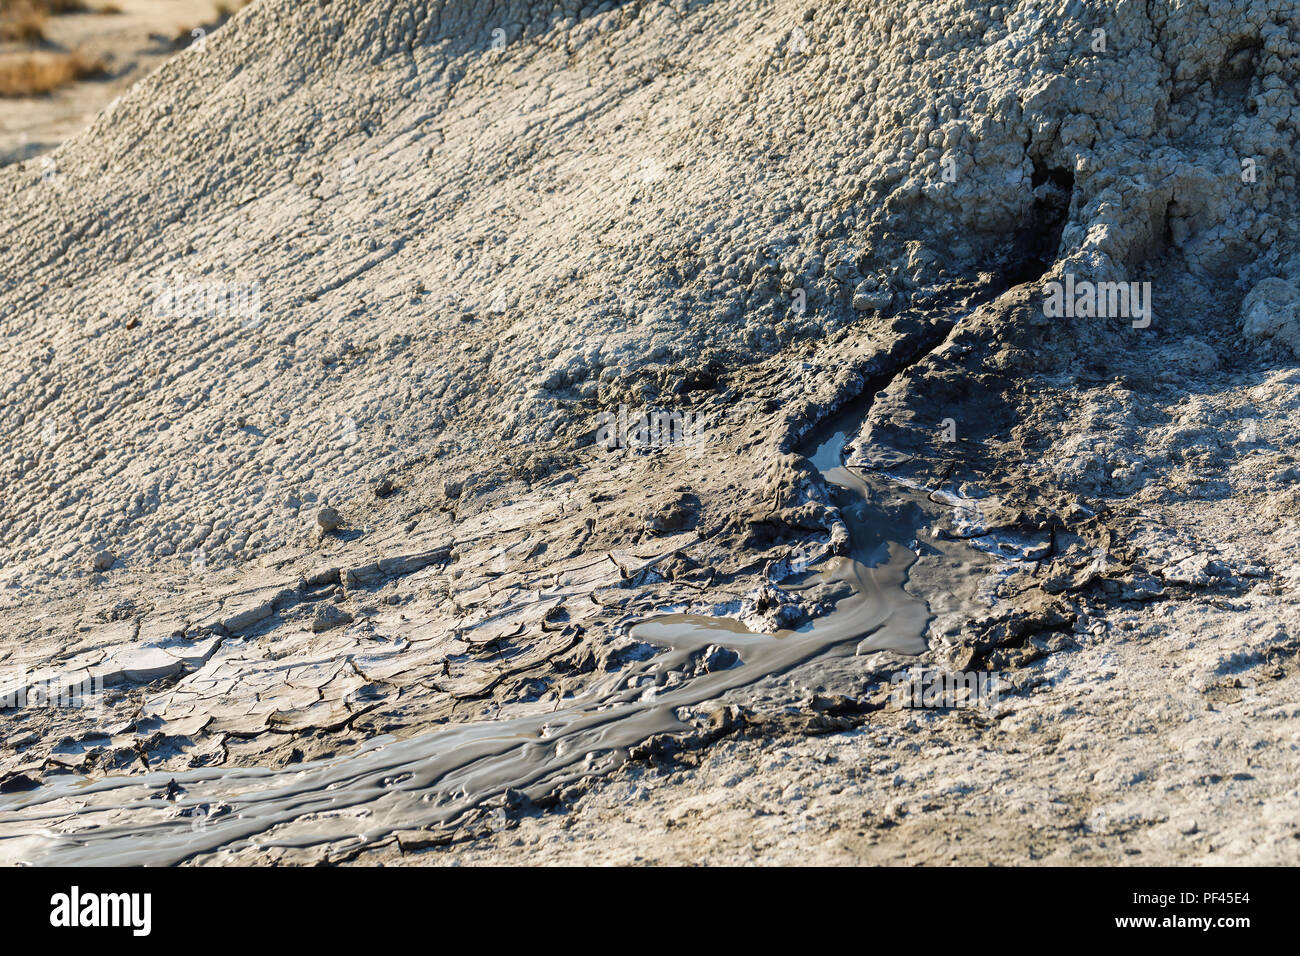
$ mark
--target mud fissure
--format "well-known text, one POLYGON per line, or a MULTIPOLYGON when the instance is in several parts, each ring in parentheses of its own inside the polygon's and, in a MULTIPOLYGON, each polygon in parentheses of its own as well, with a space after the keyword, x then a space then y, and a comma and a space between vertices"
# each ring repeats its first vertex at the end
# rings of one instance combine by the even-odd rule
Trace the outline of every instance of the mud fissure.
POLYGON ((1047 166, 1036 160, 1031 180, 1035 196, 1028 219, 1013 240, 1011 258, 1001 271, 1008 286, 1014 286, 1033 281, 1042 276, 1058 256, 1061 238, 1073 200, 1074 176, 1068 169, 1047 166))

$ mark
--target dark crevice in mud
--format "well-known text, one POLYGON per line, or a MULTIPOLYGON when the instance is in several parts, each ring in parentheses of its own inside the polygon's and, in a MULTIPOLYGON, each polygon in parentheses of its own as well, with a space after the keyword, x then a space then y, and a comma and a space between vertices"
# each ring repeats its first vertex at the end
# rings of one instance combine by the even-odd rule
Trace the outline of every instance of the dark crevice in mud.
POLYGON ((1249 37, 1236 42, 1224 58, 1214 79, 1215 94, 1221 99, 1242 101, 1243 109, 1249 113, 1255 112, 1255 104, 1247 99, 1253 81, 1257 72, 1263 49, 1262 43, 1258 37, 1249 37))
POLYGON ((1011 286, 1002 275, 994 275, 991 280, 986 276, 969 284, 955 284, 946 293, 915 304, 912 313, 925 309, 927 321, 919 322, 913 334, 902 337, 892 349, 875 355, 855 370, 861 378, 855 386, 845 389, 828 404, 809 408, 807 417, 799 421, 782 438, 779 449, 784 453, 796 452, 805 456, 818 445, 815 436, 835 430, 831 421, 843 422, 853 417, 865 421, 877 396, 891 384, 927 358, 944 343, 963 318, 1007 291, 1011 286))
POLYGON ((778 443, 781 453, 797 453, 807 457, 804 451, 813 433, 823 429, 831 418, 837 419, 857 413, 864 420, 876 396, 890 384, 928 356, 944 342, 962 317, 1006 290, 1006 285, 999 281, 984 283, 973 292, 963 288, 965 302, 956 314, 942 315, 942 307, 947 304, 937 299, 927 305, 937 314, 928 322, 918 323, 912 334, 901 336, 891 348, 874 355, 854 369, 859 378, 826 403, 808 407, 803 415, 794 421, 778 443))
POLYGON ((1031 175, 1031 187, 1035 189, 1049 182, 1058 190, 1068 195, 1074 189, 1074 176, 1069 170, 1061 167, 1049 167, 1040 161, 1035 161, 1033 171, 1031 175))
POLYGON ((1171 200, 1166 204, 1163 219, 1163 226, 1156 252, 1160 256, 1164 256, 1171 250, 1176 248, 1173 228, 1174 212, 1177 200, 1171 200))
POLYGON ((1035 280, 1043 275, 1058 256, 1061 238, 1073 200, 1074 178, 1072 171, 1059 167, 1050 167, 1035 159, 1031 182, 1035 197, 1027 221, 1013 239, 1010 258, 1001 272, 1009 288, 1035 280))
POLYGON ((1131 255, 1129 266, 1134 269, 1164 263, 1167 268, 1173 268, 1169 264, 1171 260, 1176 261, 1182 257, 1174 238, 1173 223, 1178 202, 1172 197, 1152 216, 1149 240, 1131 255))
POLYGON ((1263 54, 1263 42, 1257 35, 1241 36, 1232 43, 1216 69, 1202 68, 1192 75, 1175 80, 1171 74, 1166 79, 1170 91, 1169 104, 1175 107, 1196 94, 1204 83, 1211 83, 1214 97, 1221 102, 1239 101, 1245 114, 1257 113, 1257 106, 1249 95, 1252 84, 1257 75, 1263 54))

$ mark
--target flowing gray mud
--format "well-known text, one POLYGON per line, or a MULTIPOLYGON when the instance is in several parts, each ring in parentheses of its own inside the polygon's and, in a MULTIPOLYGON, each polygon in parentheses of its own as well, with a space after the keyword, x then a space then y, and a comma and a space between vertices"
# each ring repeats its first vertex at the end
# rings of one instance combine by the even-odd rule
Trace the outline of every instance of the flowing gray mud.
POLYGON ((447 824, 487 800, 514 789, 534 797, 621 764, 632 747, 656 735, 689 731, 690 709, 829 653, 888 651, 913 655, 926 650, 927 603, 904 588, 917 555, 907 547, 924 515, 921 507, 881 507, 872 498, 887 492, 894 501, 910 492, 855 473, 841 463, 847 433, 839 418, 810 437, 811 459, 832 486, 850 537, 851 555, 831 558, 783 585, 789 589, 817 588, 843 594, 830 613, 795 630, 753 634, 732 619, 675 614, 650 618, 631 627, 632 637, 665 650, 608 675, 570 707, 514 719, 464 724, 400 741, 376 739, 359 753, 286 770, 212 769, 95 780, 65 779, 0 803, 8 818, 0 832, 0 855, 5 861, 45 864, 173 864, 207 853, 251 848, 366 845, 397 831, 447 824), (716 655, 714 648, 727 648, 738 658, 731 666, 699 673, 700 656, 716 655), (676 686, 667 686, 684 672, 699 674, 676 686))

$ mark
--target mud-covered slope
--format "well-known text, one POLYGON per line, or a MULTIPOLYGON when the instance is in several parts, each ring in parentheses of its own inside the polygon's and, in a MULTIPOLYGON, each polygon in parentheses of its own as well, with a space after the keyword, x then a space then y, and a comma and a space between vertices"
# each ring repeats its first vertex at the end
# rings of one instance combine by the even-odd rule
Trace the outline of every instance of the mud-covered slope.
MULTIPOLYGON (((988 269, 1021 280, 1050 263, 1098 278, 1155 279, 1156 340, 1187 352, 1186 333, 1213 348, 1240 335, 1233 304, 1259 279, 1291 269, 1295 59, 1283 5, 1191 4, 1174 12, 1135 5, 1026 4, 991 15, 958 4, 483 6, 477 4, 259 4, 135 89, 56 156, 56 175, 32 164, 4 173, 3 294, 6 460, 11 463, 3 530, 10 580, 37 582, 88 570, 91 548, 108 548, 131 572, 178 565, 199 549, 215 565, 243 562, 304 532, 318 503, 355 500, 372 478, 415 462, 477 488, 499 482, 482 451, 512 448, 511 459, 543 471, 582 441, 599 409, 679 394, 709 358, 739 362, 875 312, 897 312, 948 278, 988 269), (1258 163, 1258 182, 1240 181, 1245 159, 1258 163)), ((1041 330, 1031 348, 1115 357, 1142 337, 1118 322, 1041 330)))
MULTIPOLYGON (((384 733, 406 738, 447 723, 525 714, 601 687, 599 673, 629 666, 626 626, 658 610, 685 608, 770 624, 827 609, 780 591, 792 561, 848 554, 845 526, 799 441, 817 421, 846 406, 865 417, 848 462, 932 489, 957 511, 918 533, 914 587, 931 607, 931 657, 962 667, 1020 669, 1040 658, 1039 635, 1087 633, 1122 601, 1191 600, 1216 587, 1275 601, 1294 557, 1267 525, 1290 508, 1295 467, 1285 440, 1297 402, 1295 158, 1299 61, 1295 3, 837 3, 553 4, 258 2, 133 89, 52 159, 0 170, 0 367, 6 483, 0 519, 5 664, 45 681, 99 673, 115 685, 107 714, 6 712, 5 787, 41 795, 46 776, 288 764, 344 755, 384 733), (609 452, 594 442, 625 407, 705 423, 695 446, 609 452), (1051 283, 1150 283, 1139 314, 1051 313, 1051 283), (1008 562, 980 584, 943 579, 953 539, 973 538, 1008 562)), ((810 679, 854 694, 901 662, 887 658, 810 679)), ((793 677, 758 694, 765 707, 797 695, 793 677)))

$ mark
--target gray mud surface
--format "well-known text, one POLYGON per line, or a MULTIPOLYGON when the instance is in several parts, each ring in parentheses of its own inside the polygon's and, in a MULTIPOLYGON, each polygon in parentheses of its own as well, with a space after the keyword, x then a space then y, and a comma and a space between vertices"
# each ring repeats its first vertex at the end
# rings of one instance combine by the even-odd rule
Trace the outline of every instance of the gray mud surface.
POLYGON ((0 508, 0 732, 0 860, 7 862, 262 863, 1295 863, 1300 857, 1300 571, 1295 544, 1300 413, 1300 263, 1295 194, 1300 32, 1296 3, 971 2, 508 4, 258 0, 205 40, 170 59, 49 156, 0 168, 0 439, 6 471, 0 508), (1079 282, 1150 283, 1148 313, 1052 315, 1050 290, 1079 282), (898 682, 918 668, 992 678, 997 694, 900 707, 898 682))

